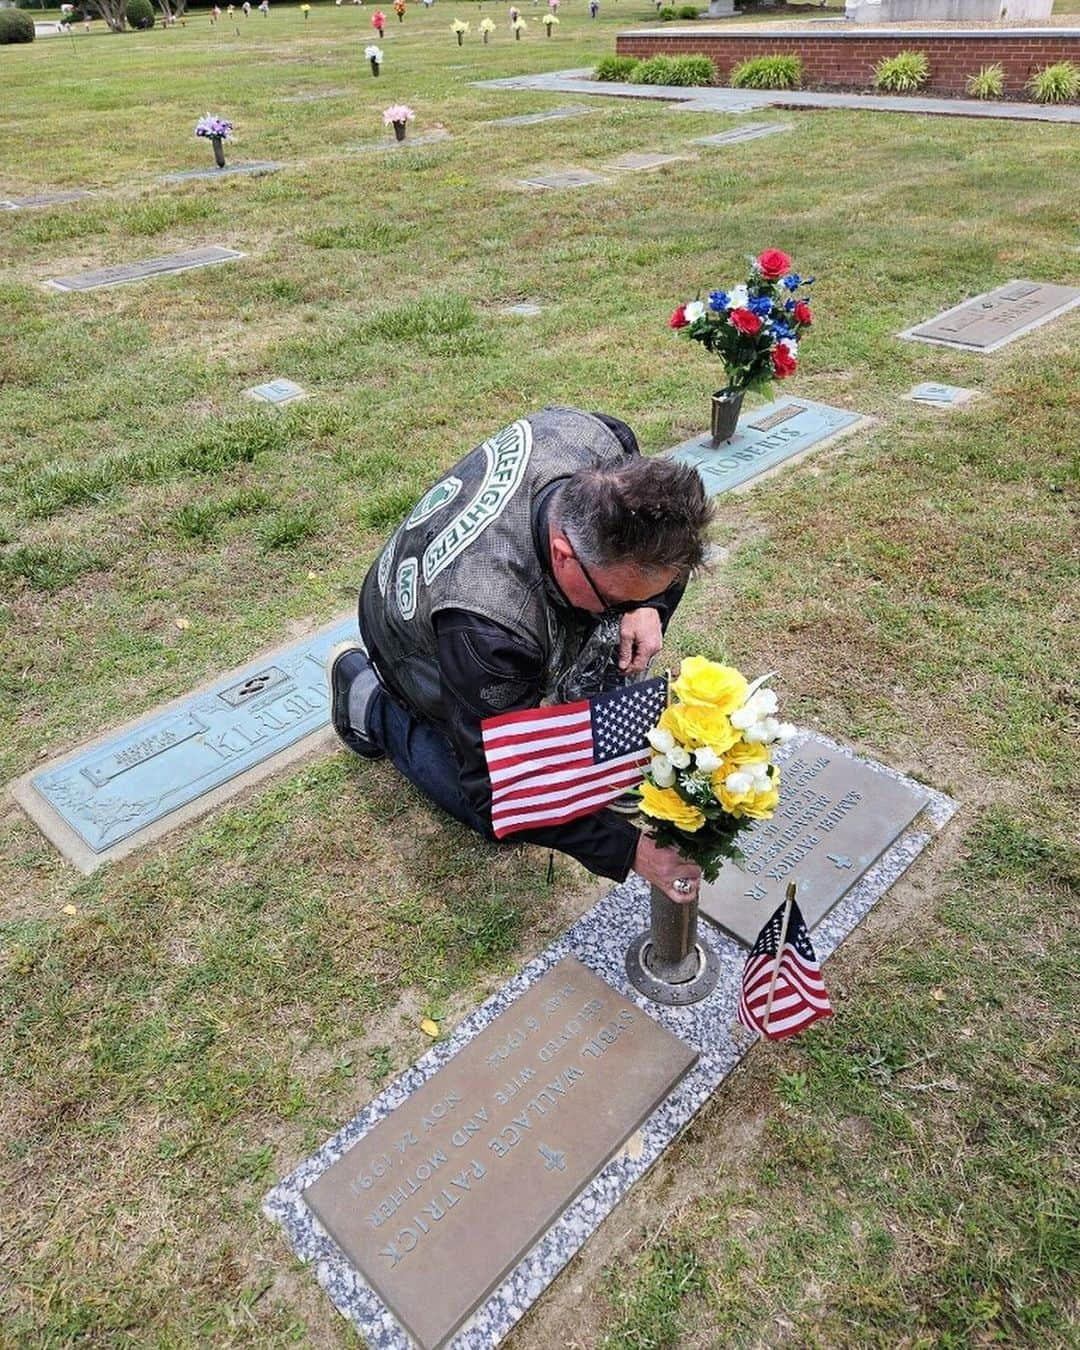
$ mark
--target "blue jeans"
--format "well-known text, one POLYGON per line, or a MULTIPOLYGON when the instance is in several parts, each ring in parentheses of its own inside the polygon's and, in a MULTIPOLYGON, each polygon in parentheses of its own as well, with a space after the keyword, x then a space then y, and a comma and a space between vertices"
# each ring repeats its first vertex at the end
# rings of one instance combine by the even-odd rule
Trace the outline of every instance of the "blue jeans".
POLYGON ((420 720, 394 700, 384 687, 379 687, 368 705, 366 734, 383 749, 398 771, 425 795, 458 821, 490 840, 494 839, 490 823, 477 813, 463 794, 460 784, 458 764, 449 740, 431 724, 420 720))

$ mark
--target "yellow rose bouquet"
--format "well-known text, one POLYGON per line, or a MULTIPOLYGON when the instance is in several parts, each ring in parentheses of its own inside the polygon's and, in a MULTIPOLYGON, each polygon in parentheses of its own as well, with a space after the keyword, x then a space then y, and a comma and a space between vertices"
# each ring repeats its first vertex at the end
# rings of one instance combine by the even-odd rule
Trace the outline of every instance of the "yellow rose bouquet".
POLYGON ((701 867, 706 882, 716 880, 722 859, 739 856, 736 841, 739 832, 755 820, 771 818, 779 797, 779 771, 772 762, 772 747, 793 737, 796 728, 776 719, 778 701, 775 692, 765 686, 768 674, 750 684, 738 670, 700 657, 688 657, 682 664, 679 676, 670 686, 672 700, 647 738, 654 752, 639 792, 639 810, 660 847, 673 847, 701 867))

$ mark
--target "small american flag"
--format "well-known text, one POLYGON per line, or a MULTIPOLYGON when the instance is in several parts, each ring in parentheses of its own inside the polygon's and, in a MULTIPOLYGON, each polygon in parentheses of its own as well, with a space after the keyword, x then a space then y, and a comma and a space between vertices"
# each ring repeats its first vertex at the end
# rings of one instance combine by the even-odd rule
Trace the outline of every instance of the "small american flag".
POLYGON ((786 901, 781 904, 761 931, 749 955, 744 972, 738 1018, 749 1030, 759 1032, 771 1039, 780 1039, 797 1033, 820 1018, 832 1016, 832 1009, 805 923, 796 902, 792 901, 787 933, 782 936, 786 901), (779 966, 766 1027, 765 1012, 779 952, 779 966))
POLYGON ((518 710, 484 719, 481 723, 482 741, 492 786, 492 826, 497 839, 525 829, 562 824, 596 812, 640 780, 651 752, 645 736, 656 724, 667 702, 666 679, 655 678, 570 703, 545 708, 518 710))

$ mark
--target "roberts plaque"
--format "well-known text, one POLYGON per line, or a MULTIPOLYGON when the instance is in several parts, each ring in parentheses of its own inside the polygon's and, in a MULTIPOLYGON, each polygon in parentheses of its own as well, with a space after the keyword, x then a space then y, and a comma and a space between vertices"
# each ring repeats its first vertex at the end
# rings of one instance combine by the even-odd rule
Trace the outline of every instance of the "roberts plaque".
POLYGON ((738 839, 742 862, 725 861, 717 881, 701 885, 700 912, 749 947, 784 897, 788 882, 797 882, 799 906, 811 930, 911 823, 929 800, 929 795, 866 761, 839 754, 829 745, 808 734, 780 765, 780 805, 770 820, 758 822, 738 839))
POLYGON ((374 1126, 304 1192, 305 1199, 346 1256, 424 1350, 441 1348, 698 1059, 697 1053, 571 956, 554 966, 387 1117, 374 1126))

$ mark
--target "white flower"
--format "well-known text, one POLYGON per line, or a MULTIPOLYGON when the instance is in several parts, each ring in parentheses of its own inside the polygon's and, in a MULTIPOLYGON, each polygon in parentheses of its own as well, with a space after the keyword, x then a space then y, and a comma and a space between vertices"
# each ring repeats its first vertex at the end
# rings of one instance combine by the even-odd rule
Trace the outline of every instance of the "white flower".
POLYGON ((725 785, 729 792, 736 794, 745 794, 751 790, 753 780, 750 774, 744 771, 737 771, 728 775, 725 781, 725 785))
POLYGON ((779 723, 776 739, 782 743, 789 741, 797 734, 797 729, 794 724, 787 722, 779 723))
POLYGON ((747 286, 741 284, 734 287, 729 294, 729 298, 728 309, 741 308, 746 307, 748 300, 747 286))
POLYGON ((706 746, 695 751, 696 768, 700 771, 708 774, 718 769, 722 760, 710 747, 706 746))
POLYGON ((667 754, 675 745, 674 735, 668 729, 656 727, 648 732, 647 739, 652 748, 662 754, 667 754))
POLYGON ((746 731, 757 720, 755 711, 749 705, 742 708, 737 709, 730 714, 730 721, 733 728, 740 731, 746 731))
POLYGON ((699 300, 695 300, 687 303, 684 308, 684 314, 688 323, 692 323, 703 316, 705 312, 705 303, 699 300))
POLYGON ((373 60, 380 64, 383 62, 383 53, 382 49, 375 45, 370 45, 365 48, 365 58, 369 61, 373 60))
POLYGON ((674 768, 666 755, 655 755, 650 762, 650 772, 655 783, 658 787, 665 788, 669 787, 673 784, 675 776, 674 768))
POLYGON ((757 691, 752 697, 752 701, 759 715, 767 716, 776 713, 778 706, 778 700, 774 690, 764 688, 757 691))
POLYGON ((688 767, 690 763, 690 755, 686 749, 681 746, 677 745, 667 752, 667 756, 670 761, 676 768, 681 769, 688 767))
POLYGON ((783 338, 777 344, 778 347, 782 346, 786 348, 793 359, 797 356, 799 343, 795 338, 783 338))

